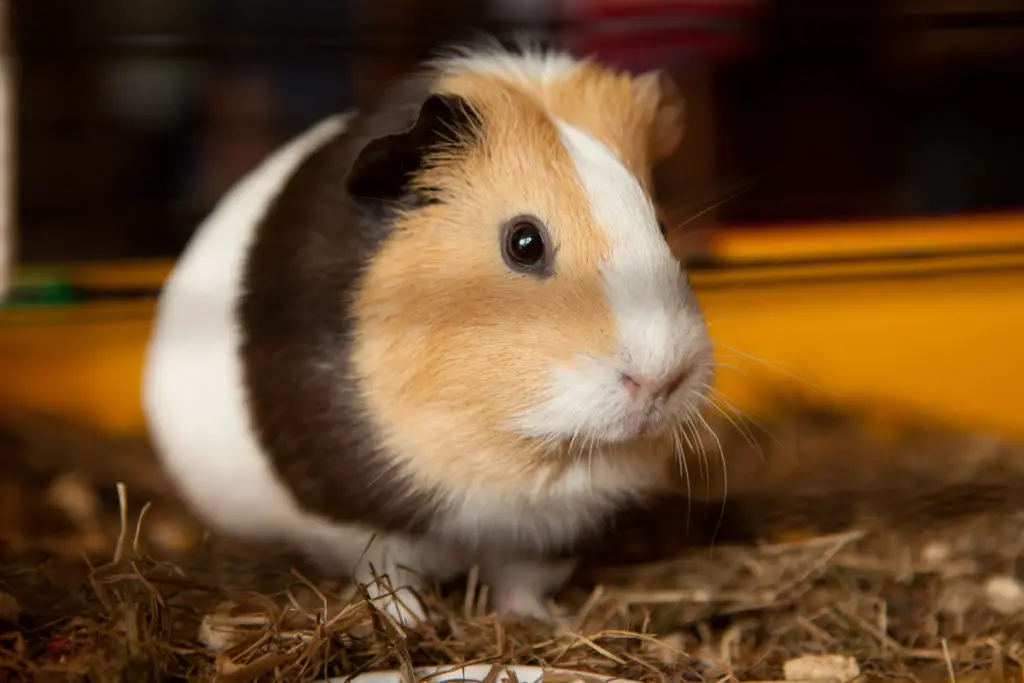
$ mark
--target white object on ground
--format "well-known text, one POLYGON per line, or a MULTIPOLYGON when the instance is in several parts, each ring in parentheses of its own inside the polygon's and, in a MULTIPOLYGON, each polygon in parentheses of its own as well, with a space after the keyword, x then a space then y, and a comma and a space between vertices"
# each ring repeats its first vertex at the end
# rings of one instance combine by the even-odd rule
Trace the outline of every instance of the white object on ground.
POLYGON ((852 680, 860 675, 859 664, 855 658, 842 655, 830 655, 808 655, 788 660, 784 665, 784 676, 787 681, 808 680, 822 681, 829 680, 838 681, 845 683, 852 680))
POLYGON ((1003 616, 1011 616, 1024 610, 1024 587, 1014 576, 992 576, 986 582, 984 588, 986 603, 991 610, 1003 616))
MULTIPOLYGON (((519 683, 539 683, 544 676, 557 677, 558 683, 596 683, 600 682, 635 683, 631 680, 564 669, 547 669, 537 666, 515 665, 510 664, 501 667, 493 683, 505 683, 510 679, 510 674, 514 674, 519 683)), ((454 681, 485 681, 492 670, 493 664, 478 664, 466 666, 444 666, 419 668, 415 670, 417 682, 428 683, 444 683, 454 681)), ((350 677, 337 677, 329 679, 324 683, 407 683, 400 670, 386 670, 365 673, 350 677)))

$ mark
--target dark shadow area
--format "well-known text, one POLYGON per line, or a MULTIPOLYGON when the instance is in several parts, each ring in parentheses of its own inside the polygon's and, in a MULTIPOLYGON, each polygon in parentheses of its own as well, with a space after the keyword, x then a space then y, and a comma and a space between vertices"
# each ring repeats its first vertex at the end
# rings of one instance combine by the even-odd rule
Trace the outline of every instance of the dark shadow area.
POLYGON ((18 56, 20 258, 26 262, 175 256, 218 196, 276 145, 323 116, 369 100, 395 76, 440 44, 487 32, 502 35, 527 31, 637 69, 656 63, 674 72, 689 100, 692 116, 684 151, 660 173, 659 183, 679 222, 729 198, 702 216, 701 229, 732 224, 839 220, 997 211, 1024 207, 1024 176, 1017 168, 1024 149, 1024 11, 1006 12, 1003 3, 977 2, 943 14, 892 0, 775 0, 730 23, 722 17, 626 39, 593 28, 593 17, 557 13, 551 3, 434 2, 407 0, 373 2, 240 0, 68 3, 58 0, 34 0, 17 5, 12 32, 18 56))

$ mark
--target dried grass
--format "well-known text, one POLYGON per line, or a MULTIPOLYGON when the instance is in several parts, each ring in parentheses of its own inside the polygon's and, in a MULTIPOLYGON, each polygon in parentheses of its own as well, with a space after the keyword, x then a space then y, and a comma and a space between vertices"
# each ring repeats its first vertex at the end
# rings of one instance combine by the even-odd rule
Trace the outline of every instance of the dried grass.
POLYGON ((866 419, 803 412, 766 426, 766 440, 726 439, 731 492, 720 530, 713 533, 721 509, 714 466, 695 463, 708 483, 693 501, 674 500, 625 522, 614 539, 591 549, 589 566, 558 598, 559 628, 499 622, 486 611, 486 591, 472 572, 466 581, 425 595, 442 619, 418 632, 403 633, 346 584, 321 577, 278 549, 244 547, 202 533, 143 462, 152 462, 141 445, 109 444, 104 451, 90 435, 66 436, 69 428, 21 421, 4 433, 0 506, 0 681, 273 680, 302 682, 384 668, 510 662, 576 669, 642 680, 768 681, 857 676, 859 680, 896 677, 936 681, 1019 680, 1024 651, 1024 587, 1017 581, 1024 542, 1024 450, 985 437, 900 426, 868 429, 866 419), (97 465, 81 454, 88 443, 97 465))

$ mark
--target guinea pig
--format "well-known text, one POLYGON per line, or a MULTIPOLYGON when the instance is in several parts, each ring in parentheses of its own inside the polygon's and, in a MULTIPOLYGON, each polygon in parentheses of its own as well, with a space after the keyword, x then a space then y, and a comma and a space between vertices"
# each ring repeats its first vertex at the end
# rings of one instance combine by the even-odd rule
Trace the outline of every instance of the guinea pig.
POLYGON ((490 47, 450 49, 395 86, 373 107, 324 120, 277 150, 228 192, 194 234, 161 291, 145 362, 143 401, 154 448, 181 496, 211 529, 239 538, 287 542, 327 568, 360 582, 373 602, 403 625, 431 617, 419 596, 426 581, 445 581, 476 565, 489 589, 494 611, 503 618, 552 618, 548 600, 574 572, 573 545, 607 527, 618 510, 667 486, 679 464, 683 425, 703 406, 715 373, 711 339, 680 259, 669 246, 652 193, 652 168, 676 149, 683 132, 685 103, 674 83, 660 71, 634 75, 560 51, 490 47))

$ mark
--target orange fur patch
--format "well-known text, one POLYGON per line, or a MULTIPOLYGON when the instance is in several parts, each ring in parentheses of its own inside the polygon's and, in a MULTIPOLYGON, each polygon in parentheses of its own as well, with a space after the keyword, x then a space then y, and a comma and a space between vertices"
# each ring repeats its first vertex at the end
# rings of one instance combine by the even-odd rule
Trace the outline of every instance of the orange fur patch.
POLYGON ((509 73, 504 85, 495 74, 468 69, 448 76, 439 82, 440 88, 457 94, 486 93, 489 89, 513 87, 534 99, 549 115, 587 132, 612 150, 649 193, 651 189, 651 168, 654 163, 674 153, 684 133, 685 102, 674 83, 663 72, 653 71, 637 76, 610 68, 594 61, 582 60, 563 76, 547 79, 525 77, 518 73, 509 73))
POLYGON ((622 163, 649 193, 651 189, 651 164, 648 135, 656 110, 647 103, 637 101, 634 80, 628 76, 587 63, 566 80, 550 86, 545 93, 552 115, 575 127, 586 131, 614 152, 622 163))

